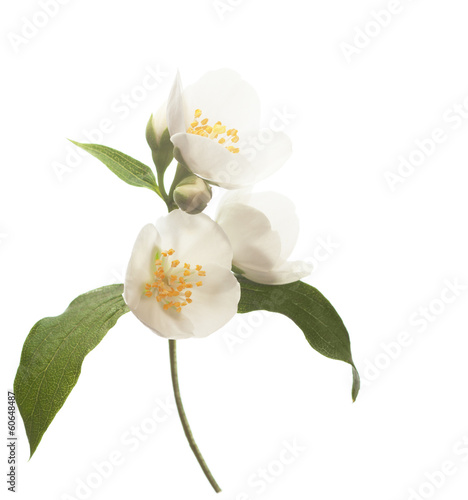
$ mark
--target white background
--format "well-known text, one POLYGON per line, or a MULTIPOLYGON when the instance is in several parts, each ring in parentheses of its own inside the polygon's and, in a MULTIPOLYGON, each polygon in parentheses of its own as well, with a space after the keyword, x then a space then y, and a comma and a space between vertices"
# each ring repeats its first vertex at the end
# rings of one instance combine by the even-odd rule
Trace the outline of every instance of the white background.
MULTIPOLYGON (((397 15, 379 17, 386 27, 371 24, 373 12, 388 8, 387 1, 343 0, 315 1, 227 0, 216 8, 211 0, 150 1, 72 0, 45 17, 39 1, 21 0, 2 6, 2 145, 0 231, 4 427, 6 423, 6 392, 11 388, 25 337, 37 319, 61 313, 76 295, 105 284, 120 282, 136 235, 142 226, 164 214, 164 206, 151 191, 127 186, 91 156, 70 162, 67 137, 88 142, 87 133, 106 121, 112 130, 88 139, 113 146, 149 164, 150 154, 143 135, 148 117, 166 97, 177 67, 188 84, 209 70, 227 66, 236 70, 260 92, 265 126, 283 109, 294 116, 285 129, 293 140, 294 154, 282 170, 257 188, 278 190, 294 199, 303 226, 296 256, 317 262, 316 271, 306 280, 330 298, 349 328, 355 360, 364 380, 357 403, 350 403, 351 375, 348 365, 321 357, 309 347, 301 332, 285 318, 258 314, 236 319, 206 340, 179 342, 181 390, 194 434, 223 491, 217 498, 240 500, 260 498, 398 500, 428 498, 465 499, 468 484, 467 421, 467 204, 467 108, 462 106, 468 95, 466 4, 458 0, 401 0, 397 15), (419 166, 404 172, 394 191, 385 178, 409 155, 419 166), (437 129, 446 138, 424 157, 413 151, 437 129), (165 75, 152 91, 141 91, 150 67, 165 75), (285 440, 301 449, 285 466, 279 463, 285 440), (447 279, 462 286, 457 296, 445 293, 447 279), (451 461, 450 476, 427 478, 451 461), (125 94, 136 96, 130 111, 123 102, 125 94), (421 306, 431 307, 430 320, 423 320, 421 306), (36 30, 24 26, 31 21, 47 24, 36 30), (367 40, 358 29, 373 33, 367 40)), ((216 497, 191 454, 173 408, 155 431, 150 417, 158 401, 171 396, 167 345, 128 313, 85 360, 80 380, 44 437, 31 462, 23 424, 19 426, 18 498, 77 499, 207 499, 216 497), (107 478, 97 477, 93 463, 106 461, 117 450, 124 460, 107 478), (137 425, 149 431, 131 447, 124 438, 137 425), (78 491, 87 480, 93 489, 78 491)))

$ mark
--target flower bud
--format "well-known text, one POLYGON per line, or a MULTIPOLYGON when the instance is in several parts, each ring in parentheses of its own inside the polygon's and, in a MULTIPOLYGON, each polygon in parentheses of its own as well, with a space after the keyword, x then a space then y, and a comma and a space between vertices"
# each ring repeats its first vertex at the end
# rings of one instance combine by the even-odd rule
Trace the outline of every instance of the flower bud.
POLYGON ((146 139, 152 151, 153 159, 158 170, 164 172, 172 161, 173 159, 173 145, 170 139, 170 135, 168 130, 166 118, 166 104, 163 104, 155 114, 150 117, 146 130, 146 139))
POLYGON ((174 200, 180 209, 192 215, 200 213, 205 209, 212 197, 212 191, 210 186, 202 179, 194 175, 190 175, 180 182, 174 191, 174 200))

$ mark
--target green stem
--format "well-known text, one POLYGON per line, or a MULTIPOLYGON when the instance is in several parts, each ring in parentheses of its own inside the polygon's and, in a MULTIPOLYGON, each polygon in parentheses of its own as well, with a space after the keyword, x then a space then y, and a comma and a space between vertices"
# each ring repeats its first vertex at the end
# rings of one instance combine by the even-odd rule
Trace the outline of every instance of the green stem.
POLYGON ((162 196, 167 205, 168 202, 168 197, 164 184, 164 173, 166 173, 159 170, 157 172, 157 178, 158 186, 160 190, 162 196))
POLYGON ((210 471, 195 441, 184 410, 181 398, 178 377, 177 365, 176 342, 175 340, 169 340, 170 361, 172 382, 175 399, 179 415, 184 431, 185 435, 196 458, 206 477, 215 491, 218 493, 222 491, 221 490, 210 471))

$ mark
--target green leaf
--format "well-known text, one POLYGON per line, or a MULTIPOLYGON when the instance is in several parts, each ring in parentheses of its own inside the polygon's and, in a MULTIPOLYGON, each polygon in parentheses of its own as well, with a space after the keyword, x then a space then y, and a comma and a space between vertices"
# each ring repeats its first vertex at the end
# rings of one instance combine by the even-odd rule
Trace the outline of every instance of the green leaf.
POLYGON ((321 354, 329 358, 344 361, 351 365, 353 373, 352 397, 354 402, 357 397, 360 387, 360 378, 352 358, 349 335, 343 322, 331 303, 316 289, 309 285, 300 281, 285 285, 265 285, 254 283, 240 276, 236 276, 241 286, 241 297, 238 308, 238 313, 246 313, 258 310, 265 310, 282 314, 290 318, 303 332, 310 345, 321 354))
POLYGON ((71 140, 72 143, 86 151, 98 159, 103 163, 114 173, 121 179, 129 184, 134 186, 147 188, 155 192, 162 198, 160 190, 158 186, 153 172, 150 167, 127 155, 114 149, 102 145, 94 144, 85 144, 77 142, 71 140))
POLYGON ((30 446, 30 452, 32 456, 51 422, 64 403, 78 379, 85 356, 96 347, 106 334, 116 323, 119 318, 129 310, 122 297, 123 284, 102 287, 84 294, 75 299, 61 316, 45 318, 35 324, 28 336, 23 347, 20 363, 14 383, 15 396, 24 423, 30 446))

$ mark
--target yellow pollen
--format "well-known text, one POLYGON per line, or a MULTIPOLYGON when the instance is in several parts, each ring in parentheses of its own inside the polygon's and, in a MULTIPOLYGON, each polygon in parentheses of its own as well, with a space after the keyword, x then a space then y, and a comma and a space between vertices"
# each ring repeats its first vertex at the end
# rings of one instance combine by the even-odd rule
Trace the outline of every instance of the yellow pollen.
MULTIPOLYGON (((174 248, 163 252, 158 252, 154 261, 154 267, 153 272, 154 276, 153 281, 150 281, 144 285, 143 294, 149 298, 155 298, 157 303, 161 303, 164 311, 174 310, 176 312, 180 313, 185 306, 192 303, 192 292, 187 289, 193 288, 194 284, 198 287, 202 286, 203 282, 199 281, 195 282, 196 276, 206 276, 206 272, 201 270, 203 266, 199 265, 194 266, 195 271, 191 271, 191 266, 188 262, 182 265, 179 259, 169 260, 169 257, 176 253, 174 248)), ((220 123, 215 125, 219 127, 220 123)))
POLYGON ((187 133, 197 135, 211 139, 216 139, 218 143, 224 146, 231 153, 236 154, 240 152, 240 149, 235 147, 232 144, 239 142, 239 137, 237 136, 238 130, 233 128, 227 130, 227 128, 221 121, 217 121, 213 126, 208 125, 209 121, 209 118, 204 118, 199 121, 199 119, 202 115, 202 109, 196 109, 194 113, 194 120, 187 129, 187 133))

